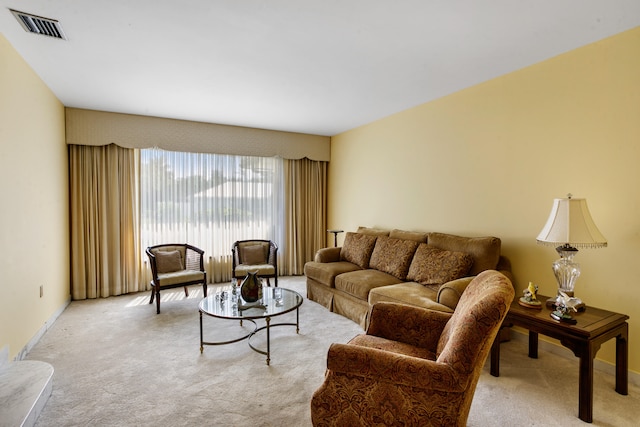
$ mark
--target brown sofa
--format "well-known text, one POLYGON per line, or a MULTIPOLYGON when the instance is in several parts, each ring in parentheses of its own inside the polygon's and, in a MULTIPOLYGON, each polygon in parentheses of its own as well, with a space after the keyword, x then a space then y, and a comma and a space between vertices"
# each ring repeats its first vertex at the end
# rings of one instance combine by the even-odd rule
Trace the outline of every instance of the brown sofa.
POLYGON ((501 240, 496 237, 466 237, 434 232, 418 232, 360 227, 357 232, 348 232, 342 247, 323 248, 316 253, 314 261, 306 263, 304 269, 307 286, 307 297, 323 306, 356 322, 366 329, 370 307, 377 302, 391 302, 407 304, 452 313, 462 293, 473 277, 486 270, 498 270, 513 282, 510 263, 501 253, 501 240))

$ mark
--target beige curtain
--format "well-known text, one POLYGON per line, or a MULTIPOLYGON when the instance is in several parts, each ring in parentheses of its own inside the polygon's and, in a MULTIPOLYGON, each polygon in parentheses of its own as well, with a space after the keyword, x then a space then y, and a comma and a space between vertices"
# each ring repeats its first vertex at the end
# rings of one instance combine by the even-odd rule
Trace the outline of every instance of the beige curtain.
POLYGON ((284 161, 285 211, 285 235, 287 252, 282 255, 282 262, 279 266, 280 273, 284 275, 303 275, 304 263, 313 260, 316 250, 326 246, 326 230, 327 176, 328 162, 305 159, 284 161))
POLYGON ((137 150, 122 148, 112 144, 107 146, 91 146, 69 145, 70 218, 71 222, 71 278, 72 296, 73 300, 113 296, 146 289, 144 283, 140 283, 141 267, 139 240, 138 173, 139 163, 137 150))

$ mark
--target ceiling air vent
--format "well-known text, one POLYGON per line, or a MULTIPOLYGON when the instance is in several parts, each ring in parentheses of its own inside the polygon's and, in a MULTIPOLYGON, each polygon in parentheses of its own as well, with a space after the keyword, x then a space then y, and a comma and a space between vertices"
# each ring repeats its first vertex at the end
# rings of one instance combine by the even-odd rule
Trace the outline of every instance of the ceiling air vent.
POLYGON ((26 31, 31 33, 48 36, 60 39, 67 40, 57 20, 38 16, 10 9, 10 10, 26 31))

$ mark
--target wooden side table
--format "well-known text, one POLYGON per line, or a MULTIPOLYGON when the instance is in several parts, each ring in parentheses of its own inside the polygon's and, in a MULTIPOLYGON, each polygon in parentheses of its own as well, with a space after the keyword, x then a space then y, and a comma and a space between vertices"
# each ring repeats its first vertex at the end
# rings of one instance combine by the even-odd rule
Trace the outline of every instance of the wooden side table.
MULTIPOLYGON (((575 356, 580 358, 579 371, 579 419, 591 423, 593 418, 593 361, 597 352, 603 343, 611 339, 616 338, 616 392, 623 395, 628 395, 628 325, 626 321, 629 316, 588 306, 584 312, 570 314, 577 320, 577 324, 570 324, 554 320, 550 316, 551 310, 543 304, 542 309, 527 308, 518 304, 518 296, 511 305, 508 313, 503 323, 503 327, 512 326, 519 326, 529 330, 529 357, 538 358, 538 333, 560 340, 562 345, 572 350, 575 356)), ((496 339, 493 344, 491 352, 491 375, 499 377, 500 340, 496 339)), ((549 297, 538 295, 539 301, 544 301, 549 297)))

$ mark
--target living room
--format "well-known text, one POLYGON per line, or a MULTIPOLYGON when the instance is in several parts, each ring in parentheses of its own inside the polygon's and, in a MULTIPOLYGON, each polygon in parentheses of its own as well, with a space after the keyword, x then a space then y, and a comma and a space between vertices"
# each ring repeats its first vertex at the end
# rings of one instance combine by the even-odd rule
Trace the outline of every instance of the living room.
MULTIPOLYGON (((640 172, 636 164, 640 154, 640 56, 640 28, 634 28, 398 113, 332 136, 327 215, 329 227, 353 231, 360 225, 480 236, 493 235, 502 238, 502 251, 512 262, 517 296, 531 280, 538 285, 542 294, 553 295, 557 286, 550 265, 557 257, 552 247, 536 245, 536 237, 546 221, 553 200, 570 194, 587 199, 594 220, 609 242, 606 249, 582 249, 577 258, 583 269, 575 291, 589 305, 629 315, 629 381, 640 383, 640 334, 635 309, 640 302, 634 271, 625 266, 634 265, 640 254, 640 172)), ((0 290, 0 354, 6 361, 19 357, 35 336, 45 330, 69 300, 69 263, 68 171, 65 132, 65 107, 4 37, 0 35, 0 56, 2 60, 0 87, 1 154, 0 159, 3 228, 0 255, 4 274, 0 290)), ((614 370, 615 342, 609 341, 596 354, 602 369, 614 370)))

